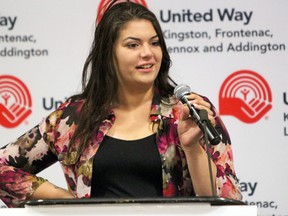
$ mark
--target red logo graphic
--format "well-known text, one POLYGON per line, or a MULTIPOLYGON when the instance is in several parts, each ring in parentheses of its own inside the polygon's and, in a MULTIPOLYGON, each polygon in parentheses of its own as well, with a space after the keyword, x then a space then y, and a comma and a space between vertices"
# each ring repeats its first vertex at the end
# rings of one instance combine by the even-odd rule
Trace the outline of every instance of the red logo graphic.
POLYGON ((21 123, 32 113, 31 109, 32 103, 31 96, 28 89, 24 83, 16 77, 7 75, 2 75, 0 78, 0 125, 7 128, 13 128, 17 126, 21 123))
MULTIPOLYGON (((113 1, 109 0, 101 0, 101 1, 98 7, 98 13, 97 11, 98 17, 97 22, 99 22, 102 18, 103 15, 106 10, 106 9, 110 4, 113 1)), ((145 1, 146 0, 130 0, 130 2, 132 2, 143 5, 145 7, 147 7, 147 5, 145 1)), ((122 2, 126 2, 128 0, 117 0, 119 1, 115 1, 114 5, 115 4, 122 2)))
POLYGON ((236 117, 240 120, 246 123, 254 123, 261 119, 272 107, 272 96, 270 88, 268 84, 264 78, 257 73, 252 71, 246 70, 242 70, 234 73, 227 77, 221 87, 219 95, 219 111, 221 115, 231 115, 236 117))

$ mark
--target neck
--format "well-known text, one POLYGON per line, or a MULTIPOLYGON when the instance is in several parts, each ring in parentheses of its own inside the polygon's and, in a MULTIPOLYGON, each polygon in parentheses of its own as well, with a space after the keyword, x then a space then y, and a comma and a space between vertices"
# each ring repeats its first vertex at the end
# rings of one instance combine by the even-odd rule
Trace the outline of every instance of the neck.
POLYGON ((128 109, 132 109, 139 106, 149 103, 150 105, 153 98, 153 88, 152 86, 148 88, 140 88, 134 89, 122 88, 118 90, 117 99, 115 102, 115 107, 128 109))

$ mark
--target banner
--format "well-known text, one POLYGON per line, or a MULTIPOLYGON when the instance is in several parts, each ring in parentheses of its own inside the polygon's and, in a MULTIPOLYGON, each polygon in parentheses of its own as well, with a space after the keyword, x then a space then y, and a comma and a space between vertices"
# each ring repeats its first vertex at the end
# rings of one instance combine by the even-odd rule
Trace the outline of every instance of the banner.
MULTIPOLYGON (((243 1, 203 0, 165 0, 165 4, 160 0, 135 0, 153 11, 160 21, 172 61, 171 76, 178 84, 184 83, 190 86, 193 91, 208 97, 218 110, 231 136, 236 170, 245 202, 258 206, 258 214, 264 216, 271 215, 288 215, 287 199, 288 189, 285 185, 288 179, 288 170, 285 165, 288 161, 286 154, 288 150, 288 77, 286 71, 288 67, 288 30, 287 19, 288 1, 282 0, 271 1, 267 0, 243 1)), ((39 122, 61 104, 67 97, 80 91, 82 69, 92 42, 98 8, 106 2, 105 0, 68 1, 44 0, 40 1, 34 0, 0 0, 0 134, 0 147, 14 140, 39 122)), ((54 174, 63 172, 57 164, 39 174, 59 186, 66 187, 64 176, 54 174)))

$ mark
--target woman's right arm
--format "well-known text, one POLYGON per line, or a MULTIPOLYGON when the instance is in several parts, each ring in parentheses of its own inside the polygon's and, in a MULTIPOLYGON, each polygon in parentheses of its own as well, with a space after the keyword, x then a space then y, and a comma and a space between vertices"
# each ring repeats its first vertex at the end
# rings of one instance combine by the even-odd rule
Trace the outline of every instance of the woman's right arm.
POLYGON ((38 173, 57 162, 63 157, 62 153, 65 153, 69 142, 69 138, 63 140, 63 137, 69 137, 75 131, 75 121, 77 121, 79 111, 78 108, 82 105, 69 100, 52 113, 39 124, 24 134, 15 141, 8 144, 0 149, 0 199, 9 207, 16 207, 21 205, 21 202, 31 199, 60 198, 70 198, 74 197, 67 190, 59 188, 42 178, 37 176, 38 173))
POLYGON ((29 199, 31 200, 40 199, 50 199, 71 198, 75 198, 68 190, 61 188, 47 181, 46 181, 38 187, 29 199))
POLYGON ((58 161, 57 156, 52 152, 47 144, 44 140, 41 132, 40 131, 40 125, 37 125, 29 131, 24 134, 14 142, 12 142, 0 149, 0 197, 5 204, 9 207, 17 207, 24 201, 31 197, 38 187, 47 181, 41 177, 37 177, 36 174, 58 161))
POLYGON ((35 175, 58 161, 58 157, 56 151, 52 147, 57 135, 54 122, 58 122, 57 118, 61 112, 56 111, 38 125, 33 128, 24 134, 15 141, 8 144, 0 149, 0 197, 5 204, 9 207, 20 207, 22 202, 31 199, 60 198, 73 198, 73 195, 66 190, 57 187, 43 178, 37 176, 35 175), (49 139, 47 141, 48 133, 52 133, 49 135, 49 139))

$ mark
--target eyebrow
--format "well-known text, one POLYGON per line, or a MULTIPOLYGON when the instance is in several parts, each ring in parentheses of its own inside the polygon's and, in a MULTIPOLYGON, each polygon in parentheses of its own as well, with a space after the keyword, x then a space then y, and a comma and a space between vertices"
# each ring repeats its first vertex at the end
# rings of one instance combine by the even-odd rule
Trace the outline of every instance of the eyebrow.
MULTIPOLYGON (((141 40, 140 38, 132 37, 128 37, 123 40, 124 41, 129 40, 129 39, 138 41, 142 41, 141 40)), ((158 37, 158 35, 154 35, 156 36, 151 37, 150 40, 158 37)))

